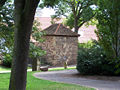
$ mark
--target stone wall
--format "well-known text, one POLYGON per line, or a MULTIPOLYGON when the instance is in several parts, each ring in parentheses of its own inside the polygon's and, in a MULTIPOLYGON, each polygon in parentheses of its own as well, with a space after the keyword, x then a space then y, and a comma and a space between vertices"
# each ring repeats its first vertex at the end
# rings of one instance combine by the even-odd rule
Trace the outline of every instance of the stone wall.
POLYGON ((47 53, 45 57, 48 63, 49 63, 53 66, 63 66, 64 62, 67 61, 68 65, 76 64, 77 57, 78 47, 78 37, 70 37, 54 36, 45 36, 43 37, 45 40, 45 42, 39 44, 39 46, 41 46, 43 50, 45 50, 47 53))

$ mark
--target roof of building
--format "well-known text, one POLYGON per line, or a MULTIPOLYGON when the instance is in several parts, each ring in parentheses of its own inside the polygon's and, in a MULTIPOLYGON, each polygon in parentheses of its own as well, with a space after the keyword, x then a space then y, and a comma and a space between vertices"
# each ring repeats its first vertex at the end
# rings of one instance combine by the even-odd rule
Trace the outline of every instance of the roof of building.
MULTIPOLYGON (((81 43, 84 43, 92 39, 98 40, 97 39, 97 37, 94 31, 95 30, 97 29, 96 26, 90 25, 86 27, 84 24, 82 27, 81 26, 78 33, 80 34, 80 37, 78 37, 78 41, 81 43)), ((36 17, 35 20, 38 20, 36 21, 40 22, 40 28, 43 30, 51 25, 51 18, 49 17, 36 17)), ((55 22, 57 23, 61 23, 65 20, 64 19, 63 17, 61 20, 55 22)))
POLYGON ((60 24, 54 24, 43 30, 46 34, 46 36, 65 36, 72 37, 76 37, 80 36, 80 35, 72 31, 70 31, 72 30, 66 27, 62 24, 58 23, 60 24))

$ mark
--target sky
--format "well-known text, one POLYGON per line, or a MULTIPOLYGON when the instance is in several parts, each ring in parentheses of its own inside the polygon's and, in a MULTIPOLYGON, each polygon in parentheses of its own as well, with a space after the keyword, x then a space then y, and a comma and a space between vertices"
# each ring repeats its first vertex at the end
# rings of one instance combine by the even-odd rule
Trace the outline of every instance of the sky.
MULTIPOLYGON (((55 13, 54 9, 50 8, 46 8, 46 7, 42 9, 38 8, 37 8, 36 12, 35 17, 52 17, 50 16, 55 14, 55 13)), ((91 6, 92 9, 96 9, 97 7, 94 5, 91 6)))
POLYGON ((54 10, 50 8, 46 8, 42 9, 38 8, 36 11, 35 17, 50 17, 50 16, 55 14, 54 10))

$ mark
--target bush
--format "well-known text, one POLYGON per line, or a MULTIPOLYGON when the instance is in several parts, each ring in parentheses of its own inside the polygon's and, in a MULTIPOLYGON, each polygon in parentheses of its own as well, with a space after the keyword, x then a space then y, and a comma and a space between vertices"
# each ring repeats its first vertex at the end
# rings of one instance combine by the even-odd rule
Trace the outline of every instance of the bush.
POLYGON ((77 70, 82 74, 92 74, 107 75, 114 75, 115 73, 115 62, 113 62, 109 60, 108 60, 102 47, 100 47, 100 45, 95 41, 91 43, 94 43, 90 45, 92 46, 86 47, 84 49, 83 45, 84 47, 84 44, 81 45, 79 44, 78 58, 77 63, 77 70))
POLYGON ((3 57, 3 64, 2 65, 7 67, 11 67, 12 59, 12 55, 8 53, 4 56, 3 57))
POLYGON ((92 42, 96 42, 92 40, 89 41, 86 43, 79 43, 78 46, 80 48, 90 48, 94 45, 96 44, 92 42))

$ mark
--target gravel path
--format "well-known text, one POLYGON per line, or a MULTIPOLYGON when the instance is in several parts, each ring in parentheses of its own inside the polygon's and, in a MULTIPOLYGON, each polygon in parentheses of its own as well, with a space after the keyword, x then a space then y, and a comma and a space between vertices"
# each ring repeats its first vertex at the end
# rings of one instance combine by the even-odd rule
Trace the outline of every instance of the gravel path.
POLYGON ((73 75, 78 73, 77 70, 64 70, 62 71, 56 71, 42 72, 38 72, 33 75, 36 77, 42 79, 54 81, 59 82, 69 83, 76 84, 83 86, 92 87, 97 89, 95 90, 120 90, 120 80, 116 81, 101 80, 90 79, 88 78, 74 77, 70 75, 73 75))

